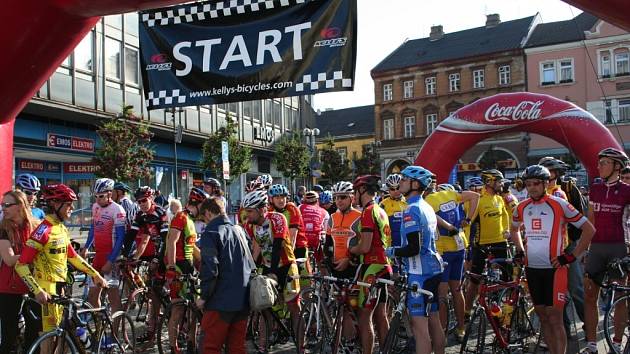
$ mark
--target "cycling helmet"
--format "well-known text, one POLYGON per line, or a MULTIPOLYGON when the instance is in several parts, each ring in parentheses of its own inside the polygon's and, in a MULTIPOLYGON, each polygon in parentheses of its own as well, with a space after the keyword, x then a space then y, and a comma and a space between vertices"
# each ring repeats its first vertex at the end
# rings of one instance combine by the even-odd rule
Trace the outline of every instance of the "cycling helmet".
POLYGON ((598 158, 606 157, 620 164, 622 168, 626 165, 628 164, 628 157, 625 153, 625 152, 612 148, 605 148, 598 153, 598 158))
POLYGON ((568 166, 562 161, 558 159, 556 159, 552 157, 545 157, 540 160, 538 164, 545 167, 549 170, 556 170, 561 176, 568 168, 568 166))
POLYGON ((319 194, 317 192, 313 191, 309 191, 305 193, 304 198, 304 202, 311 204, 316 203, 317 203, 319 198, 319 194))
POLYGON ((138 200, 151 197, 154 195, 154 191, 148 186, 141 186, 135 191, 134 196, 135 199, 138 200))
POLYGON ((400 180, 401 182, 402 176, 399 174, 390 174, 386 179, 386 184, 388 188, 398 188, 399 186, 400 180))
POLYGON ((333 193, 330 191, 323 191, 319 196, 319 203, 323 205, 326 204, 331 204, 333 201, 333 193))
POLYGON ((266 174, 258 177, 257 179, 260 183, 262 186, 262 187, 267 189, 272 186, 273 182, 273 179, 271 175, 267 174, 266 174))
POLYGON ((353 185, 352 183, 346 181, 342 181, 337 183, 332 187, 332 195, 345 194, 351 194, 354 192, 353 185))
POLYGON ((444 184, 439 184, 437 187, 437 191, 456 191, 455 187, 453 185, 446 183, 442 183, 444 184))
POLYGON ((380 177, 376 175, 361 175, 354 180, 353 185, 354 190, 358 190, 360 187, 364 186, 369 190, 374 191, 378 191, 380 188, 380 177))
POLYGON ((481 176, 483 183, 486 183, 494 181, 499 181, 504 179, 504 178, 503 174, 499 171, 495 169, 489 169, 491 170, 486 170, 482 171, 481 176))
POLYGON ((93 190, 93 194, 99 194, 114 190, 114 184, 115 186, 114 180, 113 180, 109 178, 100 178, 95 181, 93 190))
POLYGON ((42 199, 45 201, 49 201, 68 202, 77 200, 77 196, 75 192, 69 187, 64 184, 54 184, 45 186, 42 190, 42 199))
POLYGON ((201 189, 197 187, 192 187, 189 193, 188 200, 190 202, 195 202, 200 203, 210 198, 210 196, 206 192, 201 189))
POLYGON ((423 188, 427 188, 434 180, 435 175, 428 170, 420 166, 408 166, 400 172, 403 177, 418 181, 422 186, 423 188))
POLYGON ((321 185, 317 184, 315 185, 314 185, 312 190, 316 192, 320 193, 324 191, 324 189, 321 185))
POLYGON ((248 193, 255 190, 259 190, 263 189, 263 188, 262 184, 257 180, 259 179, 254 179, 247 183, 246 188, 245 186, 245 191, 248 193))
POLYGON ((263 190, 257 190, 248 193, 245 195, 241 203, 241 207, 245 209, 250 208, 260 208, 268 206, 268 199, 267 192, 263 190))
POLYGON ((114 185, 113 189, 127 192, 131 192, 131 188, 126 184, 122 182, 116 182, 114 185))
POLYGON ((273 197, 278 196, 288 196, 289 194, 287 187, 281 184, 276 184, 270 187, 268 194, 273 197))
POLYGON ((483 186, 483 182, 481 178, 482 177, 473 177, 469 179, 468 182, 469 187, 479 187, 483 186))
POLYGON ((23 190, 34 191, 39 191, 41 186, 40 183, 39 179, 35 176, 34 175, 25 173, 26 174, 21 174, 16 177, 16 186, 21 187, 19 188, 23 190))
POLYGON ((221 184, 217 179, 213 178, 208 178, 202 183, 205 185, 210 185, 214 187, 221 187, 221 184))
POLYGON ((531 179, 537 179, 545 181, 550 179, 550 173, 548 168, 540 165, 534 165, 526 167, 522 174, 522 179, 526 181, 526 180, 531 179))

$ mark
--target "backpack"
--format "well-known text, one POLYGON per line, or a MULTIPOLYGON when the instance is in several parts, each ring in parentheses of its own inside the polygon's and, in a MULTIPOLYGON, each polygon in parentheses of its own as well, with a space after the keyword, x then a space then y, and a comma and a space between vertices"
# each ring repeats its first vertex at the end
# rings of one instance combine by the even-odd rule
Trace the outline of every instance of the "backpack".
MULTIPOLYGON (((561 180, 560 185, 561 188, 565 193, 567 195, 568 201, 574 208, 582 214, 585 215, 586 207, 585 199, 582 195, 573 178, 567 176, 561 180)), ((570 223, 567 228, 568 232, 569 239, 573 241, 579 240, 581 236, 581 230, 577 228, 570 223)))

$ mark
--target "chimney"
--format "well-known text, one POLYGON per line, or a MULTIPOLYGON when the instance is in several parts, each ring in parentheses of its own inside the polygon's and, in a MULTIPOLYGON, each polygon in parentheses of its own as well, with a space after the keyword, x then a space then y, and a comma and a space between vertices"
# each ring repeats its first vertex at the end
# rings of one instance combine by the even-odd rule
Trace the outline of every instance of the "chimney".
POLYGON ((489 14, 488 13, 486 23, 486 28, 491 28, 495 27, 500 24, 501 20, 500 19, 500 15, 498 14, 489 14))
POLYGON ((430 38, 430 41, 435 41, 440 39, 444 36, 443 27, 442 25, 438 25, 436 26, 431 26, 431 30, 429 38, 430 38))

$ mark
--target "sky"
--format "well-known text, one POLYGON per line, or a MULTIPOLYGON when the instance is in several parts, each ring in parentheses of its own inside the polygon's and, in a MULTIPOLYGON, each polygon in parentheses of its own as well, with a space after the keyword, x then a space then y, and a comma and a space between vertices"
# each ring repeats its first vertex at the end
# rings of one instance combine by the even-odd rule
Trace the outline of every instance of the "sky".
POLYGON ((337 92, 314 95, 313 102, 314 108, 324 110, 329 108, 338 109, 374 104, 374 86, 370 73, 371 69, 397 48, 406 40, 428 37, 431 26, 442 25, 445 33, 453 32, 485 25, 486 14, 499 13, 502 22, 539 14, 543 23, 569 19, 580 14, 580 10, 560 0, 394 0, 358 0, 357 54, 354 91, 337 92))

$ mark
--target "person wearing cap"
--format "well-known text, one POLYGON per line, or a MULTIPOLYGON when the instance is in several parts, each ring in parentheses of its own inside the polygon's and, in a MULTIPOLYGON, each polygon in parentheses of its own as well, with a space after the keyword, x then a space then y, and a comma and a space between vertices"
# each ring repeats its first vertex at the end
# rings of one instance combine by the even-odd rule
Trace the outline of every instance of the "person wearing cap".
POLYGON ((224 203, 227 209, 227 202, 224 196, 224 193, 221 188, 221 184, 218 179, 212 178, 208 178, 204 180, 203 187, 203 191, 209 195, 209 196, 216 197, 220 198, 224 203))
MULTIPOLYGON (((318 193, 314 191, 309 191, 304 194, 302 201, 304 202, 299 206, 303 221, 305 234, 308 242, 308 248, 310 252, 315 258, 318 263, 322 260, 322 254, 319 246, 324 240, 326 232, 326 226, 328 223, 330 217, 327 211, 318 205, 319 197, 318 193)), ((304 286, 309 285, 304 282, 304 286)))
MULTIPOLYGON (((21 190, 26 196, 30 206, 31 212, 33 217, 40 221, 44 219, 45 215, 44 211, 36 206, 37 204, 37 194, 40 190, 41 185, 39 180, 35 175, 24 173, 26 174, 21 174, 16 177, 16 182, 15 186, 17 190, 21 190)), ((2 218, 0 212, 0 221, 2 218)))
POLYGON ((126 184, 122 182, 116 182, 114 185, 114 189, 112 193, 112 200, 122 206, 125 211, 126 215, 126 230, 128 233, 131 228, 131 225, 135 217, 139 210, 139 206, 132 201, 128 196, 131 191, 130 187, 126 184))

